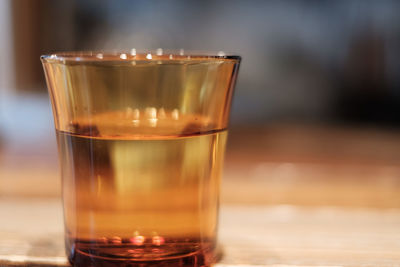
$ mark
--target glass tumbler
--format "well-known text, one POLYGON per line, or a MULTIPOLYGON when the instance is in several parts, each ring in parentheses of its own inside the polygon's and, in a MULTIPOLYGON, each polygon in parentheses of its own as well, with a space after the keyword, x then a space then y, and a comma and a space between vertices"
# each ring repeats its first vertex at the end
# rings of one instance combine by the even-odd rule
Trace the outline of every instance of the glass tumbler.
POLYGON ((66 251, 69 261, 75 266, 207 266, 214 262, 217 232, 220 182, 231 102, 240 61, 239 56, 211 55, 186 55, 170 53, 138 53, 134 50, 125 53, 75 52, 41 56, 53 110, 61 167, 66 251))

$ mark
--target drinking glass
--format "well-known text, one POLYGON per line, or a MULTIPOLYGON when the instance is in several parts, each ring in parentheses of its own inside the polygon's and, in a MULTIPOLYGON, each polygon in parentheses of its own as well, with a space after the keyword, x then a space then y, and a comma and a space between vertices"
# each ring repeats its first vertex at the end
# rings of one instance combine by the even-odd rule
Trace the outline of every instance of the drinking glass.
POLYGON ((75 52, 41 56, 53 110, 61 169, 66 251, 69 261, 76 266, 208 266, 215 260, 220 184, 231 102, 241 57, 222 55, 205 55, 155 52, 139 53, 134 50, 127 52, 116 53, 96 52, 75 52))

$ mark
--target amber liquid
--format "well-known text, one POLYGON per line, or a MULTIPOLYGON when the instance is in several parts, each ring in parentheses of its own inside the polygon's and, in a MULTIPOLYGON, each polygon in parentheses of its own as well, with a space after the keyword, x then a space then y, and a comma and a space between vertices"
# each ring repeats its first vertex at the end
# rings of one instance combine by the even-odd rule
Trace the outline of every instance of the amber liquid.
POLYGON ((74 120, 70 125, 70 131, 57 131, 62 172, 64 208, 66 235, 66 248, 71 264, 82 266, 208 266, 214 261, 218 218, 218 202, 221 171, 227 134, 226 130, 214 130, 208 119, 200 116, 179 114, 177 110, 169 110, 148 108, 143 110, 127 110, 99 114, 88 119, 74 120))

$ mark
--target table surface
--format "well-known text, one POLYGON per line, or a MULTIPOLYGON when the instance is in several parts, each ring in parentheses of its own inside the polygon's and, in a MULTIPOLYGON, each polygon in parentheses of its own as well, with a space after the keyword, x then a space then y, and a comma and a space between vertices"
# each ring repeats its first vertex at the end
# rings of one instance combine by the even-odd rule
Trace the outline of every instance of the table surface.
MULTIPOLYGON (((259 206, 233 205, 223 205, 221 209, 220 240, 223 253, 222 261, 216 266, 258 265, 272 266, 276 265, 303 266, 392 266, 400 265, 400 212, 396 210, 387 210, 356 208, 318 207, 303 207, 287 205, 259 206)), ((67 262, 64 256, 61 202, 55 199, 32 199, 28 201, 19 199, 1 199, 0 208, 5 215, 0 222, 0 266, 26 264, 48 266, 66 266, 67 262)))
MULTIPOLYGON (((400 132, 367 128, 354 129, 344 127, 276 125, 265 128, 249 128, 235 129, 231 132, 227 153, 221 197, 221 214, 219 238, 223 256, 217 267, 238 266, 400 266, 400 152, 400 132)), ((54 136, 45 141, 22 147, 3 142, 0 148, 0 266, 67 266, 63 245, 63 226, 56 152, 54 136)))

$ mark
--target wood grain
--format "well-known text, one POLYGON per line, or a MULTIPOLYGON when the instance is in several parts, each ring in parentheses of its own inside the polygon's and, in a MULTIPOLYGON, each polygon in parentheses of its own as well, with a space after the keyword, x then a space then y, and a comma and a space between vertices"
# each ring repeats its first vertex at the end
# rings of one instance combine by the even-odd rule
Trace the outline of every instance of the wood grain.
MULTIPOLYGON (((223 253, 223 258, 217 266, 328 266, 400 266, 400 209, 384 209, 321 207, 299 207, 287 205, 268 206, 224 205, 221 209, 220 242, 223 253)), ((0 209, 4 215, 0 221, 0 266, 68 266, 64 256, 62 210, 60 201, 56 199, 4 199, 0 200, 0 209)))

